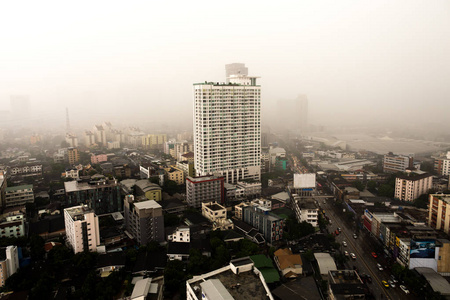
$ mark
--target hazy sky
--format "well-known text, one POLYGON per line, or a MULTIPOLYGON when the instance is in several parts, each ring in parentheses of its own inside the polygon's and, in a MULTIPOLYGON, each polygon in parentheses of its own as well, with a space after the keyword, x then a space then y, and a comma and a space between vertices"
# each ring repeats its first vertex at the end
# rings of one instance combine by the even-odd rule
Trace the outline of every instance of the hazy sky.
POLYGON ((263 111, 269 111, 279 99, 293 99, 299 94, 307 94, 310 105, 310 119, 312 123, 328 123, 335 118, 387 122, 394 118, 412 122, 446 122, 450 109, 450 1, 314 1, 75 1, 3 1, 0 5, 0 106, 9 110, 9 95, 29 94, 33 109, 47 120, 65 117, 65 106, 69 107, 72 121, 87 120, 86 124, 126 116, 132 120, 145 119, 152 121, 192 120, 192 83, 208 80, 225 81, 225 63, 244 62, 252 75, 261 76, 263 111))

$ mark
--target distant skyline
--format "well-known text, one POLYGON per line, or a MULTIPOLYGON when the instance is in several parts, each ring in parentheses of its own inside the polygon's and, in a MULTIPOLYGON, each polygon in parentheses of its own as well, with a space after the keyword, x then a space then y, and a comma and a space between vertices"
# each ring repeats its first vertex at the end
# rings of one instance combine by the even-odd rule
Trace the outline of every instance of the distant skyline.
POLYGON ((224 65, 232 63, 245 63, 250 75, 261 75, 262 96, 262 126, 269 125, 278 100, 294 99, 301 93, 309 98, 309 123, 328 126, 334 124, 403 125, 429 123, 449 126, 446 121, 450 105, 450 56, 450 3, 446 1, 380 1, 372 2, 350 1, 281 1, 274 5, 269 3, 228 1, 217 6, 207 1, 152 3, 141 1, 128 3, 116 2, 79 2, 75 5, 54 1, 27 2, 8 2, 2 4, 0 62, 0 110, 9 110, 10 95, 29 95, 31 113, 43 122, 61 122, 65 126, 65 107, 69 108, 73 128, 109 119, 113 122, 177 122, 192 126, 192 84, 206 80, 225 81, 224 65))

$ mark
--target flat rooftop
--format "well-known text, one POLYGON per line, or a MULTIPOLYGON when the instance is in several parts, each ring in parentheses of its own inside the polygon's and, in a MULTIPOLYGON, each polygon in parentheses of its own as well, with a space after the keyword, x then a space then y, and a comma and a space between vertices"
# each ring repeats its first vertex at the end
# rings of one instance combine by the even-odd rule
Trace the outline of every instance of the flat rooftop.
POLYGON ((214 211, 216 211, 225 209, 224 207, 215 203, 213 204, 207 205, 205 206, 214 211))
POLYGON ((154 200, 147 200, 149 201, 136 202, 132 203, 139 209, 148 209, 163 208, 154 200))
POLYGON ((267 295, 267 293, 259 277, 252 272, 254 271, 243 272, 238 275, 234 274, 230 269, 225 271, 214 275, 209 277, 200 279, 194 282, 193 283, 192 279, 190 284, 193 289, 196 293, 197 299, 202 299, 201 288, 196 291, 195 285, 200 287, 200 284, 207 280, 214 279, 218 279, 223 285, 233 298, 237 300, 242 299, 242 300, 251 299, 257 300, 266 299, 270 299, 267 295))
POLYGON ((75 220, 84 219, 84 214, 92 212, 94 212, 94 210, 93 209, 88 207, 89 206, 75 206, 65 209, 65 210, 70 216, 71 218, 75 220))

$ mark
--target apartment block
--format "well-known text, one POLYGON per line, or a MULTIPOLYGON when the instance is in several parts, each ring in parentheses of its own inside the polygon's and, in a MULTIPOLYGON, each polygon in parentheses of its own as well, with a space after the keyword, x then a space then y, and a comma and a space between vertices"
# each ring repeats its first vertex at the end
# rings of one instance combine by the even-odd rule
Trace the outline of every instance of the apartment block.
POLYGON ((440 175, 446 176, 450 175, 450 151, 448 152, 447 152, 446 156, 439 157, 435 158, 434 167, 435 171, 440 175))
POLYGON ((397 177, 395 185, 395 193, 394 197, 399 199, 403 201, 413 201, 422 195, 427 193, 432 187, 432 175, 427 173, 417 174, 412 172, 406 175, 397 177))
POLYGON ((120 186, 116 179, 112 180, 107 179, 102 175, 95 175, 86 179, 64 182, 64 186, 66 197, 66 201, 65 205, 69 207, 82 204, 87 204, 94 209, 95 213, 99 215, 114 212, 121 211, 123 207, 123 201, 120 192, 120 186))
POLYGON ((151 241, 164 242, 164 220, 162 208, 156 201, 152 200, 141 201, 135 200, 134 195, 126 195, 124 202, 124 213, 126 230, 133 236, 140 245, 145 245, 151 241))
POLYGON ((72 165, 73 165, 78 162, 79 162, 80 158, 80 156, 77 148, 68 148, 67 152, 69 164, 72 165))
POLYGON ((296 218, 299 223, 306 222, 310 224, 314 227, 318 227, 318 209, 315 204, 313 198, 303 198, 298 196, 294 194, 293 197, 293 202, 292 206, 296 216, 296 218))
POLYGON ((450 195, 446 194, 429 194, 428 217, 428 225, 433 228, 437 230, 441 230, 448 234, 450 233, 450 209, 447 210, 447 208, 450 204, 450 195))
POLYGON ((176 167, 172 166, 168 168, 166 168, 164 169, 168 180, 170 180, 174 181, 179 185, 183 185, 185 182, 185 175, 183 171, 176 167))
POLYGON ((95 252, 100 244, 100 238, 98 218, 93 209, 89 208, 86 204, 80 206, 76 206, 64 209, 64 217, 67 242, 73 250, 75 254, 80 252, 87 251, 95 252))
POLYGON ((0 287, 4 286, 7 278, 16 273, 19 268, 19 264, 18 251, 17 246, 9 246, 5 248, 0 248, 0 287))
POLYGON ((396 155, 391 152, 385 155, 384 154, 383 165, 383 172, 387 173, 391 173, 404 172, 409 168, 413 168, 414 166, 412 157, 401 155, 396 155))
POLYGON ((211 202, 211 201, 223 204, 225 200, 224 193, 224 177, 208 176, 202 176, 200 177, 186 177, 186 199, 189 206, 197 208, 201 208, 201 203, 206 202, 211 202))
POLYGON ((3 214, 0 218, 0 238, 15 238, 25 236, 25 223, 24 214, 17 212, 13 212, 11 213, 3 214))
POLYGON ((20 185, 22 186, 17 186, 9 187, 5 188, 5 207, 10 207, 15 206, 24 205, 27 203, 33 203, 34 201, 33 185, 20 185))
POLYGON ((202 176, 213 174, 223 176, 227 183, 234 183, 245 180, 251 180, 260 181, 261 165, 261 130, 260 123, 261 117, 260 113, 261 107, 261 86, 256 84, 257 77, 253 77, 242 75, 231 75, 229 83, 207 82, 194 84, 194 139, 195 169, 197 175, 202 176))
POLYGON ((271 244, 281 239, 283 234, 283 227, 284 223, 283 219, 269 212, 269 210, 258 206, 248 206, 242 208, 243 221, 248 224, 256 228, 264 237, 267 242, 271 244))

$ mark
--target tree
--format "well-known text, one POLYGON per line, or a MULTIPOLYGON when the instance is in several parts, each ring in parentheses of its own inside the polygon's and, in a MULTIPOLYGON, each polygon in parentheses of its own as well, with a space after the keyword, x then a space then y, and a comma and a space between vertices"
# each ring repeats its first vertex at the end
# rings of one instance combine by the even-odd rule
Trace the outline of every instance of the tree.
POLYGON ((363 191, 365 187, 364 188, 364 184, 360 181, 358 180, 354 182, 353 185, 356 188, 360 191, 363 191))
POLYGON ((367 188, 370 192, 374 193, 376 192, 377 182, 373 180, 369 180, 367 183, 367 188))
POLYGON ((37 235, 32 235, 30 239, 30 244, 31 258, 34 260, 42 260, 45 254, 45 250, 44 248, 45 242, 43 238, 37 235))
POLYGON ((390 197, 392 198, 394 195, 395 188, 388 184, 382 184, 379 189, 379 193, 378 191, 379 196, 390 197))

